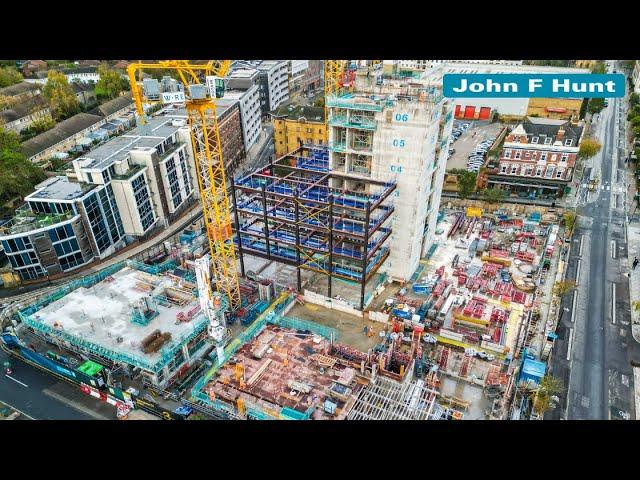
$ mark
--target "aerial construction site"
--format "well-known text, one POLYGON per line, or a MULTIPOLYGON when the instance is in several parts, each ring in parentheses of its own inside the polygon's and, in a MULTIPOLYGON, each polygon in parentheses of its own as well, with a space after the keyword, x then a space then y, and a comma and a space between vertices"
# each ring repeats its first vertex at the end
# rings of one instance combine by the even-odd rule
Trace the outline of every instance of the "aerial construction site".
MULTIPOLYGON (((196 162, 194 171, 201 179, 203 217, 151 251, 61 286, 20 310, 12 328, 3 335, 5 345, 28 361, 78 384, 82 390, 115 406, 121 418, 137 408, 168 418, 343 420, 519 419, 520 412, 531 408, 518 385, 541 380, 553 333, 547 319, 555 309, 549 300, 564 242, 559 223, 561 211, 520 205, 474 207, 440 201, 453 118, 453 104, 441 96, 442 72, 437 69, 407 78, 384 77, 376 62, 365 62, 351 69, 326 70, 335 88, 326 93, 328 145, 304 145, 243 175, 226 177, 211 132, 218 127, 207 112, 216 96, 194 88, 187 103, 196 162)), ((153 66, 224 75, 224 63, 201 67, 179 62, 153 66)), ((132 79, 134 97, 140 109, 144 100, 132 79)))

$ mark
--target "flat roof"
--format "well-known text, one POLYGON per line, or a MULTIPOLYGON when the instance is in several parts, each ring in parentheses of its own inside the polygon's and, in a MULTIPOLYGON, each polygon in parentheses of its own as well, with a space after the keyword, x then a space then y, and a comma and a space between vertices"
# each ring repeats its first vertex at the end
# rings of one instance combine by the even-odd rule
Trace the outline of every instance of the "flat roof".
POLYGON ((170 345, 180 344, 182 338, 205 326, 207 320, 199 313, 189 322, 176 322, 177 312, 186 312, 199 305, 197 298, 190 293, 179 289, 176 283, 168 277, 150 274, 129 267, 125 267, 89 288, 80 287, 33 314, 32 318, 39 322, 76 338, 78 342, 87 341, 117 353, 142 359, 148 364, 157 364, 162 358, 161 350, 170 345), (171 333, 171 339, 164 344, 160 350, 152 353, 144 353, 141 342, 156 330, 171 333), (146 326, 132 322, 133 309, 146 300, 149 301, 151 308, 158 313, 146 326), (154 295, 168 295, 167 288, 173 288, 169 294, 186 302, 181 306, 173 305, 169 308, 152 299, 154 295))
POLYGON ((154 147, 173 134, 181 128, 172 124, 173 119, 168 117, 153 117, 147 121, 145 125, 137 127, 123 135, 112 139, 106 143, 96 148, 79 158, 80 160, 91 161, 82 165, 82 168, 97 169, 103 170, 118 161, 122 160, 128 156, 130 151, 136 147, 154 147))
POLYGON ((581 68, 559 67, 531 65, 486 64, 470 63, 450 63, 443 66, 445 73, 551 73, 575 73, 590 73, 590 69, 581 68))
POLYGON ((25 200, 72 200, 81 197, 96 186, 83 183, 70 181, 68 177, 64 176, 57 176, 47 180, 39 185, 37 190, 25 198, 25 200))

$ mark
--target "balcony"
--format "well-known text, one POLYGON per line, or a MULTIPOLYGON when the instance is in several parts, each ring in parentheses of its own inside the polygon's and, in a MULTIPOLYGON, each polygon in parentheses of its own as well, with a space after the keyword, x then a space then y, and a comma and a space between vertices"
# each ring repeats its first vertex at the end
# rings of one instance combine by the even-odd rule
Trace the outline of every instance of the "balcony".
POLYGON ((31 212, 28 208, 22 207, 17 209, 14 218, 9 222, 0 228, 0 234, 5 235, 11 235, 23 233, 47 227, 72 219, 76 214, 69 212, 62 214, 40 214, 31 212))
POLYGON ((353 97, 349 95, 339 97, 335 96, 329 96, 327 100, 327 107, 332 107, 352 109, 356 110, 373 111, 379 112, 383 110, 382 101, 373 100, 363 97, 353 97))
POLYGON ((376 129, 376 121, 372 119, 350 119, 350 120, 345 117, 332 117, 329 121, 329 125, 338 127, 342 127, 355 128, 365 130, 372 130, 372 131, 376 129))

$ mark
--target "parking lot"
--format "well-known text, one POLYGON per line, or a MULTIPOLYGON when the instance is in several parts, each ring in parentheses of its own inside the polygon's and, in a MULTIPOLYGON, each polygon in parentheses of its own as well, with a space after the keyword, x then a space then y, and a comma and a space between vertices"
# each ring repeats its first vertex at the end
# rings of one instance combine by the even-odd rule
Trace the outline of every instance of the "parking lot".
POLYGON ((448 159, 446 170, 457 169, 467 169, 468 156, 473 152, 477 145, 486 139, 496 137, 503 126, 499 123, 492 123, 485 121, 455 121, 454 128, 460 124, 469 123, 469 128, 466 129, 459 138, 450 145, 449 149, 455 149, 455 153, 448 159))

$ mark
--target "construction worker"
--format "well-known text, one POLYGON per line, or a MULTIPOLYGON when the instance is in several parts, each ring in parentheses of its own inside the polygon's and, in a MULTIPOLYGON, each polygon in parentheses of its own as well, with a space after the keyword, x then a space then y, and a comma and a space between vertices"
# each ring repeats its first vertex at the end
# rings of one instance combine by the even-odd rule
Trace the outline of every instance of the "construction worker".
POLYGON ((638 258, 636 257, 635 256, 633 263, 633 269, 634 271, 637 266, 639 262, 638 258))

